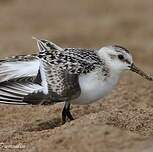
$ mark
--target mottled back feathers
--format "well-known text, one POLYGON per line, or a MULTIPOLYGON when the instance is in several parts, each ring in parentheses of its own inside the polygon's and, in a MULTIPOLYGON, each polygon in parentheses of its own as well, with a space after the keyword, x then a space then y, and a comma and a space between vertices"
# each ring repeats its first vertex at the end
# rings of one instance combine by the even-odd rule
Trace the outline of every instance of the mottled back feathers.
POLYGON ((100 70, 104 72, 102 73, 108 72, 106 67, 105 66, 105 62, 98 57, 97 53, 97 49, 87 49, 75 48, 57 49, 57 45, 53 48, 53 43, 50 45, 48 41, 42 41, 38 40, 38 46, 40 53, 39 55, 40 61, 41 70, 44 71, 45 75, 45 79, 47 80, 47 86, 52 100, 70 100, 79 96, 81 91, 80 89, 79 78, 80 75, 89 73, 94 70, 100 70), (47 47, 51 46, 51 48, 47 47))

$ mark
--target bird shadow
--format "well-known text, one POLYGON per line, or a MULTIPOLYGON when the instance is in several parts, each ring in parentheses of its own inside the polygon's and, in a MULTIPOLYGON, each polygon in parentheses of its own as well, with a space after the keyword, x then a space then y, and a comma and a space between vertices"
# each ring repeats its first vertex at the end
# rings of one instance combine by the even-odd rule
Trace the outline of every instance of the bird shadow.
POLYGON ((54 118, 54 119, 46 121, 38 120, 37 120, 34 122, 33 123, 24 125, 21 130, 24 131, 30 132, 37 131, 41 131, 51 129, 53 129, 62 125, 61 120, 60 118, 54 118))

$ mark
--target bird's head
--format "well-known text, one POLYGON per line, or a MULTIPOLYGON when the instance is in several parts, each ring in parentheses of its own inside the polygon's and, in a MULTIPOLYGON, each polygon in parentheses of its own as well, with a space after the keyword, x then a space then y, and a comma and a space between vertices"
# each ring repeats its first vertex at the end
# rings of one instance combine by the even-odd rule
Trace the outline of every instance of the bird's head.
POLYGON ((151 81, 153 81, 153 78, 152 77, 148 75, 139 68, 134 64, 132 56, 128 50, 123 47, 116 45, 110 45, 112 46, 108 46, 101 48, 98 52, 98 56, 99 54, 100 58, 104 59, 105 61, 110 67, 112 71, 113 72, 118 73, 118 74, 126 70, 130 70, 137 73, 138 74, 147 79, 151 81))

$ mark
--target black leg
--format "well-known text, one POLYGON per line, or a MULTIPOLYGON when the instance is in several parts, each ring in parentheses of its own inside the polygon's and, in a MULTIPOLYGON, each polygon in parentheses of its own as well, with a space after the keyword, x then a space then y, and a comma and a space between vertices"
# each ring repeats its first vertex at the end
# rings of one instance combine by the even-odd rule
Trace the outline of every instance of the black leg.
POLYGON ((69 118, 70 120, 74 120, 74 119, 70 112, 70 103, 69 102, 65 102, 65 103, 62 113, 62 123, 63 125, 66 121, 66 118, 69 118))
POLYGON ((67 113, 67 117, 71 120, 75 120, 74 119, 70 111, 70 103, 68 103, 67 111, 66 115, 67 113))
POLYGON ((65 103, 62 113, 62 123, 63 125, 66 121, 67 114, 66 113, 66 105, 65 107, 66 103, 65 103))

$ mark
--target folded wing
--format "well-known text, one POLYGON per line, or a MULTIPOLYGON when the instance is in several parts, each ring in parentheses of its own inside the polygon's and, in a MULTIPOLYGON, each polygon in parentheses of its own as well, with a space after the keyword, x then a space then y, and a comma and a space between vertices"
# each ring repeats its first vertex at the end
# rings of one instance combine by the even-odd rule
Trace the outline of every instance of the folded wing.
POLYGON ((73 99, 79 96, 81 91, 80 88, 79 82, 79 78, 77 74, 70 74, 64 69, 63 69, 57 65, 53 64, 49 64, 43 59, 41 59, 40 64, 40 71, 42 79, 42 81, 41 85, 42 85, 44 89, 44 93, 47 94, 45 93, 49 94, 51 100, 55 102, 59 102, 66 101, 73 99), (44 80, 47 83, 43 83, 44 80), (47 93, 46 91, 47 89, 47 93))

